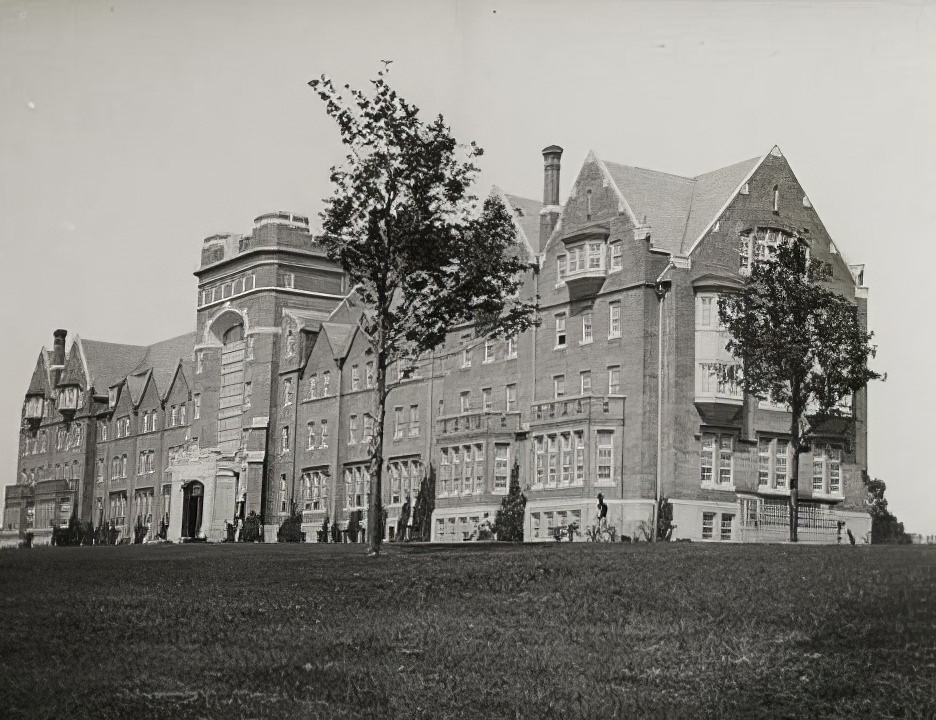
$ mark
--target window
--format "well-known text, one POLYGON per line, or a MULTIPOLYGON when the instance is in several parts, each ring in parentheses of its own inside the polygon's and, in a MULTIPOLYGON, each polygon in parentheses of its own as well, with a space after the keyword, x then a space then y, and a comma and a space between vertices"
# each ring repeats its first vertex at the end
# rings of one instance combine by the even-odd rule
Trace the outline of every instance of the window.
POLYGON ((562 398, 565 394, 565 375, 558 375, 553 377, 554 385, 554 398, 562 398))
POLYGON ((733 486, 733 435, 706 433, 702 435, 701 458, 701 484, 729 488, 733 486))
POLYGON ((313 373, 310 377, 308 386, 309 390, 309 399, 314 399, 317 395, 317 383, 318 379, 317 374, 313 373))
POLYGON ((169 426, 174 427, 178 425, 179 421, 179 413, 177 405, 172 405, 170 409, 169 422, 169 426))
POLYGON ((838 495, 842 494, 841 475, 841 449, 835 446, 827 445, 813 445, 813 463, 812 484, 813 492, 819 494, 829 494, 838 495))
POLYGON ((773 212, 778 214, 779 210, 779 190, 778 185, 775 185, 773 189, 773 212))
POLYGON ((735 515, 731 513, 721 513, 720 540, 729 541, 732 539, 732 528, 735 515))
POLYGON ((620 241, 615 241, 610 244, 610 270, 613 271, 622 269, 623 265, 623 243, 620 241))
POLYGON ((553 487, 557 484, 558 472, 558 439, 556 435, 547 435, 546 440, 547 466, 547 485, 553 487))
POLYGON ((591 392, 591 371, 580 371, 580 395, 589 395, 591 392))
POLYGON ((418 437, 420 433, 420 427, 419 408, 418 404, 411 404, 409 408, 409 437, 418 437))
POLYGON ((584 483, 585 473, 585 457, 584 434, 581 430, 574 433, 575 451, 575 482, 578 486, 584 483))
POLYGON ((568 266, 567 261, 567 256, 563 254, 557 257, 557 268, 558 278, 560 282, 566 278, 568 266))
POLYGON ((784 240, 794 240, 793 236, 779 230, 768 228, 758 228, 754 231, 739 237, 739 273, 744 274, 749 274, 752 262, 765 261, 772 259, 775 254, 777 246, 784 240))
POLYGON ((180 405, 180 425, 187 425, 187 406, 185 402, 180 405))
POLYGON ((283 426, 281 429, 281 452, 284 453, 288 452, 290 448, 290 430, 289 426, 283 426))
POLYGON ((286 338, 285 349, 285 353, 286 357, 291 357, 295 354, 296 346, 296 338, 293 330, 290 328, 287 332, 286 338))
POLYGON ((510 413, 516 410, 516 405, 517 401, 516 396, 517 387, 516 384, 508 384, 505 389, 505 396, 506 394, 505 402, 506 412, 510 413))
POLYGON ((366 412, 363 417, 363 442, 368 443, 370 442, 373 436, 373 416, 366 412))
POLYGON ((287 483, 286 474, 281 474, 280 477, 279 489, 280 507, 281 512, 286 512, 287 508, 287 483))
POLYGON ((484 343, 484 352, 483 363, 490 363, 495 361, 495 357, 494 342, 492 339, 486 339, 484 343))
MULTIPOLYGON (((151 430, 155 432, 158 428, 158 410, 152 410, 150 418, 151 426, 151 430)), ((129 433, 129 419, 128 421, 128 435, 129 433)))
POLYGON ((462 391, 460 394, 460 409, 461 413, 466 413, 470 411, 470 391, 462 391))
POLYGON ((330 371, 324 371, 322 377, 322 392, 323 396, 327 396, 329 394, 330 376, 330 371))
POLYGON ((351 387, 352 391, 360 390, 361 382, 360 371, 358 365, 352 365, 351 372, 351 387))
POLYGON ((204 370, 204 361, 203 359, 204 355, 202 351, 196 351, 196 374, 201 374, 204 370))
POLYGON ((562 486, 567 486, 572 483, 573 475, 573 439, 570 433, 562 433, 560 436, 561 452, 561 471, 560 482, 562 486))
POLYGON ((304 470, 301 475, 302 485, 302 493, 303 509, 307 511, 317 511, 325 509, 328 491, 327 478, 323 471, 317 470, 304 470))
POLYGON ((146 455, 146 451, 139 451, 138 455, 137 470, 137 475, 140 476, 144 474, 145 468, 146 455))
POLYGON ((702 513, 702 539, 713 539, 714 533, 714 527, 715 513, 707 512, 702 513))
POLYGON ((620 383, 621 379, 620 374, 620 366, 608 366, 608 391, 609 395, 620 394, 620 383))
POLYGON ((555 315, 555 348, 566 348, 566 318, 565 313, 560 313, 555 315))
POLYGON ((246 410, 250 408, 252 403, 252 382, 248 381, 244 383, 243 394, 243 409, 246 410))
POLYGON ((494 470, 494 485, 493 489, 495 493, 506 493, 508 488, 509 462, 509 445, 495 445, 494 470))
POLYGON ((739 192, 739 194, 744 195, 749 195, 750 192, 749 183, 744 183, 741 188, 739 192))
POLYGON ((470 347, 467 347, 462 350, 461 367, 464 368, 470 368, 472 364, 471 349, 470 347))
POLYGON ((316 444, 316 426, 314 421, 309 421, 307 424, 307 437, 308 441, 307 445, 307 449, 310 450, 314 449, 316 444))
POLYGON ((597 480, 599 484, 607 484, 613 482, 613 475, 612 471, 613 461, 613 442, 614 438, 612 432, 600 431, 597 434, 597 480))
POLYGON ((252 335, 248 335, 246 339, 245 359, 250 360, 254 360, 255 341, 255 337, 252 335))
POLYGON ((201 397, 200 393, 195 393, 193 396, 193 419, 200 419, 200 413, 201 397))
POLYGON ((321 448, 327 448, 328 446, 327 440, 328 436, 328 423, 326 419, 322 419, 320 424, 321 426, 321 448))
POLYGON ((394 408, 394 439, 399 439, 403 437, 404 433, 403 407, 399 406, 394 408))
POLYGON ((365 365, 365 384, 367 388, 374 388, 374 365, 373 361, 368 361, 365 365))
POLYGON ((482 411, 486 412, 490 412, 492 409, 492 388, 483 388, 481 391, 482 411))
POLYGON ((697 298, 697 318, 696 320, 698 328, 713 329, 717 327, 717 322, 714 325, 712 320, 717 321, 717 297, 713 295, 699 295, 697 298))
POLYGON ((758 487, 782 490, 787 489, 787 470, 790 459, 790 444, 788 440, 777 438, 772 439, 761 437, 758 441, 758 487))
POLYGON ((291 405, 293 400, 293 396, 292 379, 288 378, 283 381, 283 403, 284 407, 291 405))
POLYGON ((614 338, 619 338, 622 336, 621 327, 621 306, 620 302, 613 302, 609 304, 609 339, 614 338))
POLYGON ((149 412, 147 411, 143 413, 142 432, 145 433, 149 432, 149 412))
POLYGON ((517 356, 517 339, 516 335, 511 335, 506 338, 506 359, 515 359, 517 356))
POLYGON ((122 454, 120 461, 120 478, 127 478, 128 462, 128 454, 122 454))
POLYGON ((357 436, 358 428, 358 417, 355 413, 349 416, 349 444, 354 444, 358 442, 357 436))
POLYGON ((582 338, 581 343, 585 344, 593 342, 593 316, 592 312, 585 312, 582 316, 582 338))
POLYGON ((588 245, 588 269, 590 270, 603 269, 604 254, 603 249, 603 244, 599 242, 590 242, 588 245))

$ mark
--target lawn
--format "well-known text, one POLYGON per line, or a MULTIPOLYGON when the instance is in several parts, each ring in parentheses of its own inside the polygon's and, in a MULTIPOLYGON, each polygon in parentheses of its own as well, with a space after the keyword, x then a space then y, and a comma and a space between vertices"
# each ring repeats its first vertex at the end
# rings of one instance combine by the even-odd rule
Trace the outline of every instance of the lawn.
POLYGON ((936 548, 913 546, 750 546, 682 543, 661 545, 389 546, 381 558, 365 558, 360 545, 212 545, 49 548, 0 552, 0 692, 4 718, 432 718, 806 718, 934 717, 936 710, 936 548))

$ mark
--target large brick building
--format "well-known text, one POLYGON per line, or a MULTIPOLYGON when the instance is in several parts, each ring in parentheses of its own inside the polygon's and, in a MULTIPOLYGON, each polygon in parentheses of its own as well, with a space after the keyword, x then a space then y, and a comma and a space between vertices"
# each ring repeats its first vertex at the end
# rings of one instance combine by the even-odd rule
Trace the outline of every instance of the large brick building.
MULTIPOLYGON (((855 302, 864 323, 867 298, 862 266, 848 266, 779 150, 691 179, 586 157, 564 206, 559 204, 560 147, 544 149, 544 203, 500 193, 515 215, 520 249, 530 261, 526 289, 540 297, 541 326, 518 337, 493 340, 475 335, 471 327, 452 328, 443 348, 391 368, 385 435, 387 533, 396 532, 402 508, 428 474, 436 480, 432 540, 459 541, 476 537, 478 526, 495 513, 515 471, 527 496, 526 538, 550 540, 553 528, 594 523, 597 493, 604 495, 610 524, 631 537, 649 528, 658 496, 670 498, 676 537, 717 541, 782 540, 786 537, 790 470, 789 413, 748 397, 712 371, 717 364, 731 363, 717 319, 717 296, 737 289, 746 271, 784 236, 808 243, 812 256, 831 263, 834 289, 855 302)), ((301 510, 309 539, 326 518, 345 526, 352 512, 366 512, 373 359, 356 322, 361 309, 338 268, 320 251, 303 216, 276 213, 259 217, 250 235, 214 235, 203 242, 194 333, 143 348, 75 339, 66 355, 65 331, 55 331, 52 352, 42 350, 24 402, 17 484, 7 488, 3 533, 9 540, 29 530, 40 542, 75 512, 82 519, 115 524, 127 537, 141 524, 152 537, 163 524, 170 539, 224 537, 225 524, 254 510, 263 516, 268 540, 295 503, 301 510)), ((846 528, 860 538, 870 531, 861 474, 867 463, 866 403, 864 390, 850 402, 854 422, 817 441, 800 459, 801 541, 837 542, 846 528)))

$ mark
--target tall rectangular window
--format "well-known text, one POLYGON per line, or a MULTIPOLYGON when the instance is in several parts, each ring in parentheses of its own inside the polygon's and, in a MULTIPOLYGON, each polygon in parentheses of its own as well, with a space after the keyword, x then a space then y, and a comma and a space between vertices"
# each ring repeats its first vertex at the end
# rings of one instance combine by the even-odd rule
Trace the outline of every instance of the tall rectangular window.
POLYGON ((589 395, 591 392, 591 371, 586 370, 580 372, 580 395, 589 395))
POLYGON ((511 412, 515 411, 517 402, 516 395, 517 388, 516 384, 510 384, 505 387, 506 403, 506 412, 511 412))
POLYGON ((599 483, 609 483, 613 481, 613 433, 599 431, 597 435, 597 478, 599 483))
POLYGON ((506 339, 506 359, 515 359, 517 356, 517 339, 516 335, 509 335, 506 339))
POLYGON ((399 439, 403 437, 404 431, 403 406, 398 406, 394 408, 394 439, 399 439))
POLYGON ((374 388, 374 365, 373 361, 368 361, 365 366, 365 384, 367 388, 374 388))
POLYGON ((491 339, 486 339, 484 345, 484 352, 483 363, 489 363, 494 362, 495 356, 494 341, 491 339))
POLYGON ((288 378, 283 381, 283 405, 287 406, 292 404, 293 397, 292 380, 288 378))
POLYGON ((732 538, 732 528, 735 515, 731 513, 722 513, 721 516, 720 539, 730 541, 732 538))
POLYGON ((608 391, 609 395, 620 394, 620 383, 621 379, 620 372, 620 366, 608 366, 608 391))
POLYGON ((290 447, 290 430, 289 426, 283 426, 281 430, 281 452, 285 453, 289 451, 290 447))
POLYGON ((582 338, 581 342, 585 344, 593 342, 593 316, 592 312, 585 312, 582 316, 582 338))
POLYGON ((356 444, 358 440, 357 436, 358 430, 358 417, 355 413, 349 416, 349 435, 348 444, 356 444))
POLYGON ((621 323, 621 306, 620 302, 613 302, 609 304, 609 338, 619 338, 622 336, 621 323))
POLYGON ((610 270, 620 270, 623 266, 623 243, 620 241, 610 243, 610 253, 611 257, 610 262, 610 270))
POLYGON ((557 258, 557 267, 558 277, 559 281, 563 281, 567 274, 568 265, 567 262, 567 255, 558 255, 557 258))
POLYGON ((307 439, 308 437, 307 449, 310 450, 314 449, 316 445, 316 426, 314 421, 309 421, 307 424, 307 439))
POLYGON ((702 539, 713 539, 714 535, 714 531, 715 513, 707 512, 702 513, 702 539))
POLYGON ((493 406, 492 399, 492 388, 484 388, 481 390, 482 410, 486 412, 490 412, 493 406))
POLYGON ((733 486, 733 453, 734 439, 732 435, 711 433, 703 433, 701 447, 701 484, 715 484, 721 486, 733 486))
POLYGON ((201 394, 200 393, 194 393, 193 396, 193 419, 200 419, 201 394))
POLYGON ((565 394, 565 375, 557 375, 553 377, 554 385, 554 398, 562 398, 565 394))
POLYGON ((420 425, 419 408, 418 404, 411 404, 409 408, 409 431, 408 433, 410 437, 418 437, 420 434, 420 425))
POLYGON ((317 374, 313 373, 310 377, 308 386, 309 390, 309 399, 313 399, 317 397, 318 383, 318 379, 317 374))
POLYGON ((567 486, 572 483, 573 475, 573 463, 574 459, 573 440, 571 433, 565 432, 560 435, 561 441, 561 472, 560 481, 562 486, 567 486))
POLYGON ((557 349, 566 347, 566 318, 565 313, 560 313, 555 315, 555 346, 557 349))
POLYGON ((322 380, 322 392, 323 396, 329 396, 330 376, 330 371, 323 371, 322 380))
POLYGON ((585 456, 584 435, 583 431, 577 431, 574 433, 575 453, 575 482, 578 486, 584 483, 585 473, 585 456))
POLYGON ((360 389, 361 382, 360 371, 358 365, 352 365, 351 372, 351 388, 353 392, 360 389))
POLYGON ((553 488, 557 483, 558 471, 558 439, 556 435, 547 435, 547 441, 548 469, 547 484, 553 488))
POLYGON ((328 448, 328 422, 326 419, 322 419, 320 424, 321 426, 321 448, 328 448))
POLYGON ((503 493, 507 491, 508 487, 509 463, 509 445, 495 445, 494 472, 494 492, 499 493, 503 493))
POLYGON ((470 391, 462 391, 460 394, 460 409, 461 413, 465 413, 469 412, 471 408, 470 399, 470 391))

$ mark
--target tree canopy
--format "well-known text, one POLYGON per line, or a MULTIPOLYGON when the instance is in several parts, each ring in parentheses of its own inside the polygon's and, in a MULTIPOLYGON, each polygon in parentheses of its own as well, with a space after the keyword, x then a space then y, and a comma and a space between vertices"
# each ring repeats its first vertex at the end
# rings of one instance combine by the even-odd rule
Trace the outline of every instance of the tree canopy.
POLYGON ((508 209, 494 193, 480 206, 471 189, 479 168, 473 163, 483 152, 474 142, 464 146, 456 141, 441 115, 428 122, 421 119, 419 109, 405 100, 387 83, 385 69, 372 82, 371 94, 346 86, 340 91, 326 75, 309 83, 325 104, 326 111, 336 122, 347 153, 343 165, 330 169, 334 190, 322 213, 324 234, 319 241, 327 254, 343 268, 365 308, 360 324, 375 355, 374 424, 371 451, 371 504, 368 515, 371 552, 378 552, 380 541, 374 523, 380 512, 384 404, 391 388, 385 371, 392 361, 409 361, 440 346, 452 326, 473 322, 481 334, 494 336, 521 332, 535 323, 535 298, 521 298, 524 276, 530 260, 516 241, 516 226, 508 209))
POLYGON ((722 295, 719 300, 719 318, 730 336, 726 348, 741 363, 741 385, 746 393, 789 408, 791 415, 790 431, 794 457, 791 470, 791 541, 796 539, 798 457, 806 448, 810 438, 832 418, 850 418, 852 412, 846 403, 869 382, 882 376, 868 367, 868 361, 875 353, 871 333, 863 329, 856 304, 827 287, 833 273, 829 264, 810 257, 806 245, 798 240, 786 239, 778 244, 772 257, 753 264, 740 292, 722 295))

